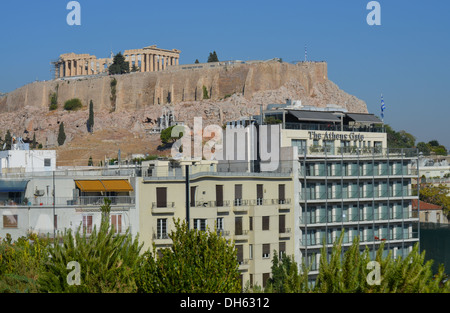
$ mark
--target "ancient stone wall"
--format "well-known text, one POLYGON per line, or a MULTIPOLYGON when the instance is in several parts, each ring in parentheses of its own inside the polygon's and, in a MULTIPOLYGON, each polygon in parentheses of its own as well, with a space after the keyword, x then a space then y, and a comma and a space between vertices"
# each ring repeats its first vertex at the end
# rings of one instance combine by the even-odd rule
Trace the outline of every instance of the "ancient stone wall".
MULTIPOLYGON (((95 109, 111 109, 115 107, 117 111, 140 109, 149 105, 160 105, 199 100, 203 100, 203 87, 204 85, 211 100, 218 100, 234 94, 241 94, 249 100, 256 92, 278 89, 291 81, 297 81, 304 89, 307 95, 314 96, 315 86, 328 82, 327 71, 327 64, 323 62, 309 62, 296 64, 282 63, 275 61, 257 63, 226 65, 196 69, 184 69, 180 66, 161 72, 153 72, 133 73, 124 75, 77 78, 66 78, 43 82, 35 82, 14 90, 4 97, 0 98, 0 112, 12 112, 26 106, 45 108, 50 105, 50 95, 56 91, 58 95, 58 106, 62 107, 64 102, 72 98, 79 98, 84 105, 88 105, 91 99, 94 103, 95 109), (111 100, 111 82, 114 77, 117 81, 115 106, 111 100)), ((366 107, 359 107, 356 111, 366 112, 366 107)))

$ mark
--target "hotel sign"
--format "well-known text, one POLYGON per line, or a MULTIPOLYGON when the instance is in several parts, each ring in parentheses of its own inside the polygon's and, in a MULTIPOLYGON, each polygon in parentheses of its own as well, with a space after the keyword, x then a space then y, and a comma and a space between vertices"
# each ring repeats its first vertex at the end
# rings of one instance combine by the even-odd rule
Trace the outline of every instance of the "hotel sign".
POLYGON ((364 139, 364 135, 352 132, 349 134, 331 132, 319 133, 314 131, 310 131, 308 132, 309 136, 309 139, 314 140, 320 140, 320 139, 328 141, 333 141, 337 140, 344 141, 363 141, 364 139))

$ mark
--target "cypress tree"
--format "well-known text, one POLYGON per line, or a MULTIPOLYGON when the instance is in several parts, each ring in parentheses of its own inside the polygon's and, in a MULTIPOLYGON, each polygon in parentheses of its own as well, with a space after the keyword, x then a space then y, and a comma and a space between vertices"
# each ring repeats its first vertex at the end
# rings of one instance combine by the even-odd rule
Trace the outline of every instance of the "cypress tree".
POLYGON ((62 121, 59 128, 58 138, 57 139, 58 145, 63 145, 66 139, 65 131, 64 130, 64 124, 62 121))
POLYGON ((91 99, 89 106, 89 117, 87 123, 88 131, 91 133, 93 133, 94 121, 94 113, 93 102, 91 99))

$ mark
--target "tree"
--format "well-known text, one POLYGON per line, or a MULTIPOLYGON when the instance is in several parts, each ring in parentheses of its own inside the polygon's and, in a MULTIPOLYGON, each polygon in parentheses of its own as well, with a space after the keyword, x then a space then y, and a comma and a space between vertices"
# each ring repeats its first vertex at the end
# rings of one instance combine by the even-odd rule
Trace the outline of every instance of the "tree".
POLYGON ((394 130, 387 124, 385 125, 387 136, 387 140, 388 148, 414 148, 415 146, 415 137, 411 134, 403 130, 397 132, 394 130))
POLYGON ((113 60, 113 64, 110 65, 109 70, 109 74, 112 75, 122 74, 129 73, 130 71, 129 61, 125 61, 125 57, 120 52, 114 56, 113 60))
POLYGON ((132 67, 131 72, 136 72, 140 71, 140 68, 138 67, 134 64, 132 67))
POLYGON ((421 152, 426 156, 430 155, 430 153, 431 149, 430 149, 429 145, 424 142, 419 142, 417 145, 417 150, 418 148, 419 152, 421 152))
POLYGON ((136 292, 136 275, 141 258, 140 254, 143 244, 139 244, 138 236, 133 240, 128 228, 125 234, 117 234, 109 224, 109 213, 105 213, 108 205, 106 201, 102 208, 102 221, 98 230, 95 224, 91 234, 81 230, 81 225, 74 235, 71 228, 58 238, 63 243, 52 246, 49 250, 51 262, 46 262, 43 273, 38 280, 39 290, 43 292, 56 293, 87 293, 136 292), (80 267, 80 284, 68 285, 67 278, 69 273, 67 266, 69 261, 77 261, 80 267))
POLYGON ((82 104, 81 100, 77 98, 72 98, 74 99, 67 100, 64 105, 64 110, 71 111, 75 111, 81 108, 82 108, 82 104))
POLYGON ((380 266, 380 284, 370 284, 367 279, 370 275, 372 270, 366 267, 371 260, 368 246, 361 254, 359 237, 355 237, 351 246, 343 253, 342 248, 344 232, 340 236, 334 243, 330 255, 326 244, 322 246, 319 264, 319 272, 314 286, 309 286, 307 274, 310 269, 303 266, 301 275, 289 274, 288 268, 296 268, 297 264, 291 259, 283 258, 280 264, 273 260, 272 277, 265 291, 272 292, 303 292, 326 293, 433 293, 450 291, 450 281, 445 281, 445 268, 440 266, 438 271, 434 276, 431 268, 433 260, 425 261, 425 250, 421 254, 417 243, 406 257, 394 259, 391 253, 384 255, 385 242, 381 242, 375 256, 375 260, 380 266), (289 284, 289 278, 294 283, 289 284))
POLYGON ((215 62, 219 62, 219 60, 215 51, 212 51, 214 52, 210 53, 207 61, 208 63, 215 62))
POLYGON ((432 140, 427 143, 432 147, 438 147, 440 145, 438 141, 436 140, 432 140))
POLYGON ((443 184, 436 186, 432 184, 428 184, 421 187, 419 191, 419 199, 426 202, 444 207, 443 210, 446 215, 450 215, 450 198, 448 195, 450 191, 450 188, 443 184))
POLYGON ((88 161, 88 166, 93 166, 93 160, 91 155, 88 161))
POLYGON ((208 94, 208 90, 207 90, 206 86, 202 86, 203 94, 203 99, 208 99, 210 98, 208 94))
POLYGON ((196 59, 194 63, 197 64, 199 64, 200 63, 198 59, 196 59))
POLYGON ((12 138, 9 128, 6 133, 4 141, 5 145, 5 149, 3 150, 11 150, 11 146, 12 138))
POLYGON ((50 104, 49 109, 50 111, 55 110, 58 108, 57 101, 57 93, 55 92, 53 92, 50 97, 50 104))
POLYGON ((137 282, 138 292, 151 293, 235 293, 240 292, 239 265, 237 259, 237 254, 234 244, 222 237, 215 231, 201 231, 188 228, 185 221, 175 220, 175 231, 170 232, 169 236, 173 243, 171 248, 163 248, 159 250, 159 258, 154 244, 153 252, 147 251, 141 264, 137 282))
POLYGON ((88 132, 93 133, 94 121, 94 113, 93 102, 94 101, 90 100, 89 109, 89 115, 87 123, 88 132))
POLYGON ((172 143, 179 139, 183 136, 183 135, 182 131, 178 137, 174 137, 172 136, 172 132, 173 128, 177 125, 173 125, 175 126, 172 126, 163 130, 160 135, 161 142, 164 144, 167 144, 172 143))
POLYGON ((63 145, 66 139, 66 135, 64 129, 64 122, 61 122, 59 129, 59 131, 57 141, 59 146, 63 145))
POLYGON ((31 144, 31 146, 34 150, 37 146, 36 136, 34 132, 33 134, 33 138, 31 144))

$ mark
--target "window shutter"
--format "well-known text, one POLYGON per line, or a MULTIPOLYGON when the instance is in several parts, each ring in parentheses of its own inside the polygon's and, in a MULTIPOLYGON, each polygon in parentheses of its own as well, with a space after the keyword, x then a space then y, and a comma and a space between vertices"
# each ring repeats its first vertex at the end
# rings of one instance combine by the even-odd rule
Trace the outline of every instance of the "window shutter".
POLYGON ((262 184, 258 184, 257 187, 257 199, 263 199, 263 186, 262 184))
POLYGON ((270 256, 270 244, 263 244, 263 257, 266 258, 270 256))
POLYGON ((242 184, 238 184, 236 185, 235 186, 235 199, 242 199, 242 184))
POLYGON ((270 217, 268 216, 263 216, 262 219, 262 230, 269 230, 270 225, 269 227, 269 225, 270 217))
POLYGON ((158 187, 156 188, 157 196, 157 207, 159 208, 163 208, 167 207, 167 188, 165 187, 158 187))
POLYGON ((285 231, 285 215, 279 215, 279 233, 284 233, 285 231))
POLYGON ((218 207, 222 207, 223 205, 223 185, 216 185, 216 204, 218 207))
POLYGON ((284 184, 280 184, 279 186, 278 184, 278 193, 279 203, 282 204, 285 202, 285 186, 284 184))
POLYGON ((237 257, 239 264, 243 263, 243 246, 241 245, 236 245, 237 255, 237 257))
POLYGON ((190 205, 191 207, 195 207, 195 205, 196 199, 195 201, 196 186, 191 186, 190 189, 190 205))
POLYGON ((243 234, 242 227, 242 217, 235 217, 235 235, 241 235, 243 234))

